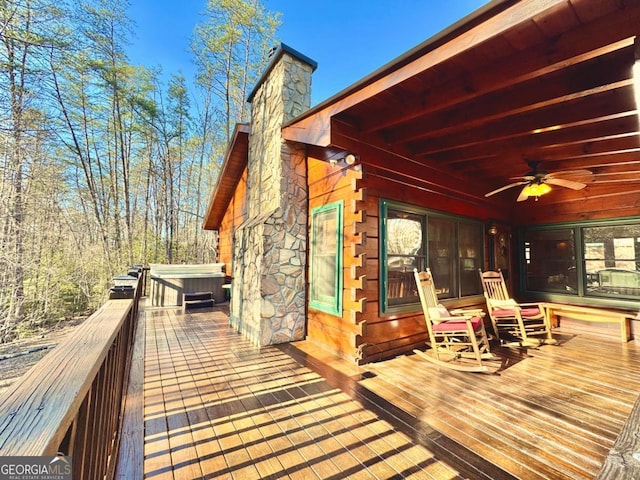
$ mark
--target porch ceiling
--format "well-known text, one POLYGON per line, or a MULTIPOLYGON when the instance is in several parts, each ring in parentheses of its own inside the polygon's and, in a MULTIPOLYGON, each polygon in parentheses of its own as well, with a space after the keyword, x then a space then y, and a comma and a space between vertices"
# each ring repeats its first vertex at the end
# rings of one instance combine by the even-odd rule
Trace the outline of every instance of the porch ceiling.
MULTIPOLYGON (((585 190, 564 192, 559 201, 567 195, 584 199, 606 197, 612 190, 638 193, 640 178, 640 145, 637 108, 634 93, 633 64, 640 55, 640 0, 523 0, 515 2, 495 2, 420 46, 290 123, 284 130, 285 138, 318 146, 349 149, 355 141, 435 172, 473 179, 478 198, 530 171, 526 161, 542 161, 541 168, 551 172, 569 169, 589 169, 594 175, 581 179, 589 183, 585 190)), ((520 189, 515 188, 491 197, 490 201, 514 200, 520 189)))

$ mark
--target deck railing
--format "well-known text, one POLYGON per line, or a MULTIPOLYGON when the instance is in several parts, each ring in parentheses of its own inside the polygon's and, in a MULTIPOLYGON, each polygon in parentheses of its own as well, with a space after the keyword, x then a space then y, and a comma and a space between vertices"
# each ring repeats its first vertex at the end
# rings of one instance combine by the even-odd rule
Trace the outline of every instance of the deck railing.
POLYGON ((59 454, 72 457, 73 478, 91 480, 114 477, 120 437, 124 398, 138 313, 138 303, 144 284, 144 272, 140 273, 132 298, 109 300, 51 352, 33 367, 0 398, 0 456, 49 456, 59 454))

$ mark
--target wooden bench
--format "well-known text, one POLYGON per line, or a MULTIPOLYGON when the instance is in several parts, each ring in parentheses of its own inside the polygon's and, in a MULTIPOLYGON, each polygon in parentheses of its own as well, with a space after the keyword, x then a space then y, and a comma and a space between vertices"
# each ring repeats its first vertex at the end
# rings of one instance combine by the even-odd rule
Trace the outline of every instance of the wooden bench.
POLYGON ((610 310, 602 308, 578 306, 569 304, 545 303, 545 307, 552 325, 559 325, 559 317, 565 317, 588 322, 609 323, 616 323, 620 324, 621 332, 621 342, 628 342, 631 338, 630 320, 637 317, 628 311, 618 310, 610 310))

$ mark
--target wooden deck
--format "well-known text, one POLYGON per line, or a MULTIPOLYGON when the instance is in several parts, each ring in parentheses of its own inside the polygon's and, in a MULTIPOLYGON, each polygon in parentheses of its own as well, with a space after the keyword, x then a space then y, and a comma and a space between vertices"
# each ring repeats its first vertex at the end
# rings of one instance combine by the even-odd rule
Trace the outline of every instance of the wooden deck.
POLYGON ((182 313, 179 309, 156 309, 143 312, 144 355, 134 353, 134 357, 144 362, 144 382, 131 382, 132 415, 128 416, 118 474, 119 478, 141 478, 136 469, 144 470, 144 479, 236 478, 240 479, 313 478, 332 479, 355 478, 496 479, 593 479, 631 411, 640 390, 640 346, 633 342, 623 344, 617 339, 557 330, 554 335, 561 342, 536 349, 494 349, 500 356, 491 374, 472 374, 445 370, 409 355, 359 368, 332 356, 308 342, 257 349, 229 328, 226 312, 218 309, 182 313), (144 421, 144 432, 136 429, 136 405, 144 421), (144 391, 144 405, 134 399, 136 384, 144 391))

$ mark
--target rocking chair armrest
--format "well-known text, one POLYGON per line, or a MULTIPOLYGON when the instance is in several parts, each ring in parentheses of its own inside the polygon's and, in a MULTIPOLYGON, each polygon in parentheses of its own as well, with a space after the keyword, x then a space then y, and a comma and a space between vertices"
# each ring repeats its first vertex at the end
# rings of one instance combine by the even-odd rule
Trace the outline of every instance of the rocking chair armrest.
POLYGON ((537 308, 541 314, 545 315, 546 317, 548 308, 547 305, 543 302, 531 302, 529 303, 524 303, 520 304, 521 308, 537 308))
POLYGON ((449 321, 454 322, 459 322, 463 320, 466 321, 466 320, 470 320, 475 316, 471 315, 456 315, 458 316, 453 316, 436 318, 432 319, 433 321, 438 323, 449 322, 449 321))
POLYGON ((508 309, 519 308, 521 304, 512 299, 502 300, 491 299, 487 299, 487 305, 492 309, 508 309))
POLYGON ((485 313, 483 309, 477 308, 479 309, 458 309, 450 310, 450 312, 453 316, 457 316, 459 319, 461 315, 462 316, 470 317, 471 318, 476 316, 483 317, 485 316, 485 313))

